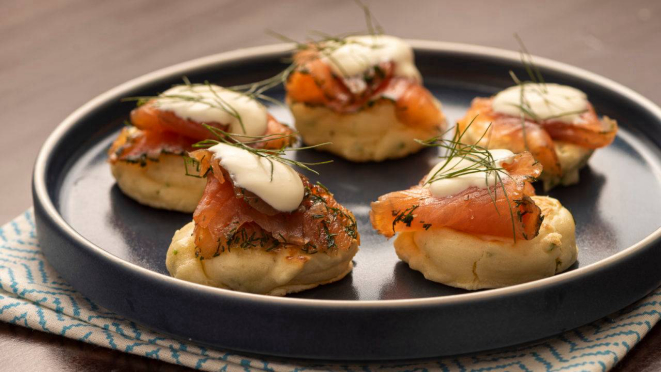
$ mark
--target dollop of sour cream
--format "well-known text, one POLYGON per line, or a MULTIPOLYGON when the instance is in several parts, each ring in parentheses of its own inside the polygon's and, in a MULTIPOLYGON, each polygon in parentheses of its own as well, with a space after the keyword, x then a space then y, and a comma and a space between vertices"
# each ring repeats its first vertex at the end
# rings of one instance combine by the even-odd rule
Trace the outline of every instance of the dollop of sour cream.
MULTIPOLYGON (((497 181, 496 173, 492 171, 487 173, 485 167, 479 166, 480 172, 465 174, 450 178, 442 178, 430 183, 426 183, 424 187, 428 187, 434 197, 445 197, 457 194, 473 186, 481 188, 496 185, 497 181)), ((475 167, 475 162, 466 158, 456 157, 447 162, 442 161, 432 168, 427 177, 428 180, 435 176, 452 173, 470 167, 475 167)), ((489 151, 497 167, 514 154, 510 151, 505 149, 494 149, 489 151)), ((501 172, 507 173, 504 169, 501 172)), ((501 179, 504 177, 501 173, 501 179)))
POLYGON ((281 212, 291 212, 298 208, 304 197, 304 187, 299 174, 289 166, 278 161, 266 159, 241 148, 221 143, 208 149, 213 153, 214 158, 219 160, 220 164, 230 175, 235 186, 243 188, 255 194, 265 202, 275 209, 281 212))
POLYGON ((330 53, 322 59, 336 75, 346 78, 361 75, 380 63, 391 61, 395 63, 394 75, 411 78, 421 82, 421 76, 414 63, 414 55, 411 46, 401 39, 392 36, 382 35, 366 35, 364 36, 353 36, 345 38, 342 43, 333 44, 333 41, 327 46, 330 53))
POLYGON ((585 93, 577 89, 567 86, 548 83, 544 84, 524 83, 526 84, 510 87, 500 92, 493 98, 492 107, 494 111, 508 115, 515 116, 525 115, 527 118, 544 120, 552 119, 572 124, 580 123, 581 119, 581 115, 588 107, 587 97, 585 93), (534 118, 528 113, 521 109, 522 101, 522 89, 523 93, 524 107, 533 113, 534 118))
MULTIPOLYGON (((267 110, 262 104, 255 100, 242 94, 214 85, 194 84, 196 85, 182 85, 171 88, 160 94, 154 103, 158 108, 165 111, 171 111, 179 117, 201 123, 216 123, 229 125, 228 131, 233 134, 253 136, 263 135, 266 131, 268 119, 267 110)), ((241 135, 236 137, 241 140, 241 135)))

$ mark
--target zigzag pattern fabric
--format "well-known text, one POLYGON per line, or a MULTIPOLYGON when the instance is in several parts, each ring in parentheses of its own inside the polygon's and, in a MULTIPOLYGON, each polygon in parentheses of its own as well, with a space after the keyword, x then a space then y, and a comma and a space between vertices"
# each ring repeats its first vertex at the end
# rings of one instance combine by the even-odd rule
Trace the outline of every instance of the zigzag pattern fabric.
POLYGON ((378 370, 401 371, 425 371, 429 370, 460 371, 608 371, 661 319, 661 287, 642 300, 619 312, 594 323, 546 340, 508 349, 459 357, 449 357, 415 362, 347 364, 300 361, 268 357, 258 359, 224 350, 213 350, 190 343, 183 343, 155 333, 96 305, 61 279, 45 260, 37 241, 32 211, 29 210, 0 229, 0 321, 19 325, 105 347, 206 371, 367 371, 378 370))

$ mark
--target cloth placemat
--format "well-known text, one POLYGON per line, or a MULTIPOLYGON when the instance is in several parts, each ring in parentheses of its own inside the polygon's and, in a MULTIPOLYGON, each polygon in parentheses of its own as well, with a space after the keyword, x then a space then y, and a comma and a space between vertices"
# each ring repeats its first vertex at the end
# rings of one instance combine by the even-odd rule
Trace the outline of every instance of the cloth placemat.
POLYGON ((105 347, 206 371, 247 371, 254 370, 277 371, 371 371, 375 370, 406 371, 440 370, 445 371, 608 371, 661 319, 661 288, 627 308, 591 324, 542 341, 492 352, 411 362, 355 363, 312 362, 270 357, 255 358, 224 350, 215 350, 171 339, 125 319, 99 306, 78 292, 57 275, 45 260, 37 241, 32 209, 0 228, 0 321, 19 325, 105 347))

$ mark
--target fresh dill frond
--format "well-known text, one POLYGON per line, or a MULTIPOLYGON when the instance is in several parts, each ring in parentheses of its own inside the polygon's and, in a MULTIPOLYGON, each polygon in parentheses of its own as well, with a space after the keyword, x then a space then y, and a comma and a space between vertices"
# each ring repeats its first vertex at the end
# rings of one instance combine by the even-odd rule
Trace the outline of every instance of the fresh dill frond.
POLYGON ((304 47, 305 44, 298 41, 290 37, 278 32, 271 29, 266 29, 265 32, 268 35, 283 42, 295 44, 298 48, 298 46, 304 47))
MULTIPOLYGON (((513 34, 520 47, 520 57, 522 65, 528 76, 529 80, 525 81, 518 78, 516 74, 511 69, 509 72, 510 76, 516 85, 520 86, 521 92, 520 104, 516 106, 525 114, 537 122, 543 119, 537 116, 530 105, 525 96, 526 87, 529 87, 537 91, 539 95, 549 107, 559 107, 545 97, 548 92, 547 83, 540 69, 534 62, 533 56, 529 52, 522 39, 518 34, 513 34)), ((588 110, 579 110, 581 111, 561 112, 551 117, 543 118, 544 121, 570 115, 583 113, 588 110)))
POLYGON ((543 86, 543 89, 545 89, 545 81, 542 74, 540 69, 535 64, 532 56, 529 52, 520 36, 515 32, 514 36, 518 43, 520 47, 520 55, 522 63, 524 67, 530 78, 530 80, 543 86))
POLYGON ((271 179, 273 175, 273 160, 289 166, 295 166, 309 171, 318 175, 319 173, 310 167, 312 166, 332 163, 332 160, 320 162, 303 162, 283 157, 288 151, 299 151, 311 149, 331 144, 330 142, 321 143, 316 145, 306 146, 293 148, 284 146, 278 149, 274 149, 254 148, 248 145, 257 144, 290 137, 295 136, 292 134, 279 134, 256 136, 246 136, 229 133, 221 129, 206 124, 202 124, 219 140, 214 140, 208 139, 194 144, 193 147, 198 148, 207 148, 222 143, 245 150, 255 155, 268 160, 271 165, 271 179), (244 142, 239 139, 250 139, 244 142))
POLYGON ((529 80, 525 81, 518 78, 512 69, 509 72, 510 76, 516 85, 518 85, 520 90, 520 96, 519 103, 515 105, 521 112, 521 122, 523 139, 526 150, 530 151, 528 144, 526 132, 526 116, 537 122, 544 120, 549 120, 575 114, 580 114, 588 110, 566 112, 562 112, 551 117, 541 118, 535 113, 526 96, 526 88, 535 89, 548 107, 559 107, 547 98, 548 89, 545 80, 539 67, 535 64, 532 56, 525 45, 521 37, 515 33, 514 36, 519 46, 520 59, 523 67, 528 76, 529 80))
POLYGON ((476 115, 462 131, 455 129, 451 139, 445 139, 445 134, 425 140, 415 140, 425 147, 434 147, 446 150, 439 158, 444 159, 444 164, 425 181, 425 185, 445 179, 451 179, 471 174, 484 173, 485 179, 485 185, 496 211, 500 215, 497 203, 497 193, 500 188, 507 202, 512 226, 513 239, 516 243, 516 232, 514 215, 503 179, 510 176, 499 164, 487 148, 478 145, 491 129, 491 123, 477 141, 472 144, 467 144, 461 141, 477 117, 476 115), (462 160, 467 160, 472 164, 460 168, 459 165, 462 160), (489 182, 492 175, 495 179, 495 185, 489 182))
POLYGON ((367 28, 370 35, 375 36, 383 34, 383 28, 373 14, 368 6, 360 0, 355 0, 355 2, 363 11, 367 28))
POLYGON ((477 116, 471 120, 471 121, 463 131, 455 130, 452 139, 446 139, 441 136, 433 137, 424 141, 416 140, 419 143, 428 147, 437 147, 446 150, 446 153, 439 157, 445 160, 442 166, 430 177, 426 180, 425 184, 427 184, 444 179, 456 178, 464 175, 478 173, 485 173, 485 178, 488 183, 488 177, 494 173, 502 173, 506 174, 502 167, 498 166, 492 155, 487 148, 477 145, 488 132, 491 126, 490 124, 477 142, 473 144, 466 144, 462 142, 462 138, 470 127, 477 116), (456 159, 467 160, 472 163, 469 167, 457 168, 459 163, 456 159))
MULTIPOLYGON (((346 32, 341 34, 335 35, 316 30, 312 30, 308 32, 308 36, 305 41, 299 41, 293 38, 270 29, 265 30, 265 33, 281 41, 294 44, 295 50, 300 51, 311 50, 315 51, 320 55, 326 58, 332 63, 343 73, 345 73, 344 68, 333 56, 333 52, 339 48, 349 43, 361 43, 356 40, 347 40, 348 37, 366 33, 374 37, 383 35, 384 31, 383 28, 369 8, 370 7, 360 0, 354 0, 356 4, 363 12, 367 29, 366 32, 346 32)), ((290 74, 300 67, 298 62, 295 59, 285 70, 274 76, 254 83, 236 86, 231 88, 241 90, 246 94, 262 94, 268 90, 286 82, 290 74)), ((377 47, 374 42, 370 47, 377 47)))
MULTIPOLYGON (((218 93, 208 81, 203 82, 207 88, 211 91, 215 98, 218 103, 220 103, 221 108, 228 113, 233 117, 238 120, 241 126, 243 133, 247 134, 246 128, 242 118, 238 111, 232 106, 225 101, 218 93)), ((193 92, 192 85, 187 84, 193 92)))
POLYGON ((240 93, 248 97, 272 103, 283 106, 282 102, 266 95, 264 93, 273 88, 285 83, 290 74, 296 69, 296 64, 290 64, 285 69, 274 76, 256 82, 245 84, 232 86, 227 89, 240 93))

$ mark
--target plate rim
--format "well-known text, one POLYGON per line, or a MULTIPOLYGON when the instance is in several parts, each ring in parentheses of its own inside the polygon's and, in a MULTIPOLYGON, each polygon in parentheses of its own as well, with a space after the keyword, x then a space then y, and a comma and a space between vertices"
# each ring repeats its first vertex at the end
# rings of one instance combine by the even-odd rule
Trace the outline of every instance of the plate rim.
MULTIPOLYGON (((410 299, 368 300, 338 300, 279 297, 248 293, 207 286, 178 279, 148 269, 122 259, 96 245, 74 230, 64 219, 55 206, 49 195, 46 180, 50 154, 62 138, 81 119, 103 104, 124 96, 125 92, 155 81, 182 74, 189 70, 206 68, 252 58, 283 54, 294 49, 294 44, 285 43, 238 49, 218 53, 168 66, 127 81, 97 96, 81 106, 60 122, 41 147, 35 162, 32 185, 34 198, 38 199, 43 210, 54 225, 80 246, 106 261, 155 280, 163 280, 167 284, 205 293, 214 296, 229 297, 237 301, 286 306, 298 306, 363 310, 381 308, 417 307, 421 308, 482 301, 497 297, 515 295, 568 282, 608 268, 629 257, 661 241, 661 226, 641 240, 613 255, 583 267, 542 279, 507 287, 453 295, 410 299)), ((608 78, 568 64, 537 56, 532 56, 538 66, 558 71, 596 84, 636 102, 661 121, 661 108, 640 94, 608 78)), ((424 40, 407 40, 416 51, 456 53, 520 63, 520 53, 497 48, 469 44, 424 40)), ((658 158, 647 149, 642 149, 640 156, 658 158)), ((620 132, 618 136, 629 136, 627 132, 620 132)), ((657 170, 656 177, 661 178, 661 170, 657 170)))

